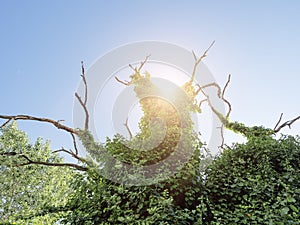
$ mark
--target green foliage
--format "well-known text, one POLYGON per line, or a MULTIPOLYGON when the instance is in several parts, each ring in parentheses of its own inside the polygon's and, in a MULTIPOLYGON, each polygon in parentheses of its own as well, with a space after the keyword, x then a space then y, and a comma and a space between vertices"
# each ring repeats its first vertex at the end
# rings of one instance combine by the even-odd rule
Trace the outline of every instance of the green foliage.
POLYGON ((206 184, 211 211, 214 217, 211 224, 300 224, 300 218, 299 214, 300 204, 300 141, 299 137, 283 136, 278 140, 272 138, 262 133, 253 137, 245 144, 236 144, 224 151, 221 156, 217 158, 209 168, 207 172, 208 176, 206 184))
POLYGON ((130 84, 134 85, 134 91, 139 99, 143 115, 139 123, 140 132, 129 141, 117 133, 112 139, 108 138, 104 144, 95 142, 91 132, 81 129, 77 135, 88 152, 87 161, 88 172, 76 172, 70 169, 61 167, 49 167, 38 165, 23 165, 27 162, 25 155, 35 161, 62 162, 62 159, 52 154, 47 143, 43 143, 40 139, 33 145, 29 143, 25 134, 17 129, 15 123, 1 130, 0 143, 0 191, 0 223, 13 224, 63 224, 73 225, 97 224, 102 225, 117 224, 147 225, 158 224, 205 224, 209 225, 244 224, 300 224, 300 137, 283 136, 279 139, 274 139, 272 130, 261 127, 248 127, 241 123, 231 122, 220 114, 219 116, 225 127, 245 136, 248 141, 244 144, 236 144, 226 148, 217 158, 212 158, 198 135, 194 133, 191 112, 200 112, 195 103, 195 90, 190 81, 184 84, 181 90, 174 94, 174 99, 171 103, 153 96, 161 95, 161 90, 152 82, 149 74, 142 75, 137 71, 132 75, 130 84), (173 158, 161 167, 159 172, 169 174, 168 179, 153 178, 153 182, 148 185, 126 185, 121 182, 115 182, 109 178, 114 177, 122 181, 121 177, 138 182, 150 174, 137 173, 141 167, 155 164, 168 158, 173 158), (124 164, 130 164, 132 169, 125 168, 124 164), (158 119, 165 122, 165 130, 158 119), (160 143, 152 149, 151 145, 156 142, 160 143))
POLYGON ((19 155, 25 155, 32 160, 54 162, 62 162, 62 158, 51 154, 48 143, 44 144, 40 138, 34 144, 30 144, 25 134, 21 131, 17 129, 16 124, 12 124, 1 130, 0 141, 0 194, 0 222, 8 224, 14 222, 18 224, 26 224, 29 220, 31 224, 49 224, 59 219, 62 215, 58 214, 52 214, 44 215, 47 208, 58 207, 63 206, 66 202, 66 197, 69 190, 68 185, 72 171, 68 169, 59 167, 48 167, 37 165, 21 165, 29 162, 23 157, 19 155), (8 158, 7 154, 12 154, 8 158))
MULTIPOLYGON (((194 110, 193 101, 182 89, 178 91, 173 103, 168 102, 161 98, 149 97, 160 95, 159 90, 151 81, 149 74, 143 75, 137 73, 131 76, 136 94, 140 99, 140 104, 144 114, 140 122, 140 132, 130 141, 117 134, 113 139, 108 139, 104 145, 95 142, 91 134, 87 131, 81 131, 79 135, 83 144, 89 152, 91 157, 97 162, 107 162, 99 175, 98 163, 91 163, 88 176, 83 174, 78 177, 73 185, 75 191, 69 203, 74 209, 63 222, 67 224, 173 224, 192 224, 201 221, 207 211, 203 199, 200 199, 204 190, 204 183, 202 177, 200 163, 204 156, 201 151, 205 149, 198 136, 193 133, 193 124, 189 114, 194 110), (155 180, 151 185, 129 186, 111 181, 100 175, 104 173, 121 177, 130 172, 122 169, 116 160, 106 161, 107 157, 105 150, 116 159, 137 167, 147 165, 151 165, 162 161, 168 157, 173 156, 173 160, 168 162, 161 168, 163 173, 170 169, 170 165, 178 166, 179 170, 171 174, 167 180, 155 180), (163 135, 165 135, 161 143, 156 147, 147 151, 143 151, 163 135), (153 118, 159 118, 165 122, 166 129, 164 133, 157 121, 153 121, 153 118), (182 161, 190 153, 186 163, 182 161), (181 135, 185 137, 179 141, 181 135)), ((137 179, 144 174, 137 173, 133 179, 137 179)), ((191 85, 184 85, 192 91, 191 85)))

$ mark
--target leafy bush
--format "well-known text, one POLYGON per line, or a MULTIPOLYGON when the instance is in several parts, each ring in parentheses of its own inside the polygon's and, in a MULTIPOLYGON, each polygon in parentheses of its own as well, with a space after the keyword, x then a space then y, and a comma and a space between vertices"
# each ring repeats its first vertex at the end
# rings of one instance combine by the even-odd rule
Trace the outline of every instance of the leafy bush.
POLYGON ((300 172, 300 141, 299 137, 283 136, 278 140, 272 138, 269 136, 263 135, 250 139, 246 144, 236 144, 231 147, 226 149, 212 164, 207 171, 207 177, 206 185, 210 208, 213 215, 212 224, 300 224, 300 172))

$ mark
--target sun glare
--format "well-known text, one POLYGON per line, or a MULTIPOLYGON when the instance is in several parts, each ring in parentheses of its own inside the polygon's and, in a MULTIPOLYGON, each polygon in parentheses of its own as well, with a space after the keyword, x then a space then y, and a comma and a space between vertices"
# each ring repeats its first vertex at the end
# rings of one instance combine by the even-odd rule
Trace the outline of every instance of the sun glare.
POLYGON ((153 77, 162 78, 172 82, 180 87, 181 86, 186 82, 189 80, 189 76, 183 71, 173 66, 161 63, 154 63, 148 62, 143 69, 146 71, 150 73, 151 77, 153 77))
MULTIPOLYGON (((95 125, 97 133, 99 136, 101 141, 105 141, 106 136, 112 137, 116 132, 126 137, 130 137, 125 124, 127 118, 128 126, 134 136, 139 132, 139 122, 143 114, 138 98, 131 102, 129 106, 119 108, 117 119, 112 117, 113 111, 115 110, 116 102, 122 102, 127 105, 125 98, 124 100, 124 89, 129 88, 129 87, 117 82, 113 77, 116 76, 123 81, 130 81, 130 77, 133 73, 132 69, 128 67, 125 67, 114 74, 107 82, 98 94, 97 101, 94 113, 99 116, 95 116, 95 125)), ((173 66, 161 63, 147 62, 141 70, 141 74, 144 75, 147 71, 151 76, 151 80, 158 88, 163 98, 167 101, 174 101, 178 92, 182 90, 181 88, 186 82, 190 80, 190 76, 183 71, 173 66)), ((205 108, 201 110, 203 112, 195 117, 194 116, 196 129, 205 127, 205 131, 201 129, 199 130, 208 142, 211 129, 211 113, 205 108)), ((139 66, 139 64, 134 64, 133 67, 139 66)), ((133 89, 130 91, 134 92, 133 89)))

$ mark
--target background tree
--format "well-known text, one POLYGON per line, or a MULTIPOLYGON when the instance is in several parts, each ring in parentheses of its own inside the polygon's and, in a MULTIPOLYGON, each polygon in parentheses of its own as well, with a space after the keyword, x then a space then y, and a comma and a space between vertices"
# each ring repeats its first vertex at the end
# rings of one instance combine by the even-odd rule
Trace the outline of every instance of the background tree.
POLYGON ((42 139, 38 139, 34 144, 30 144, 25 133, 17 129, 16 123, 13 123, 0 130, 0 211, 0 222, 5 223, 15 222, 22 224, 29 220, 34 224, 49 224, 60 219, 63 213, 51 213, 51 207, 61 207, 65 205, 67 201, 67 197, 71 190, 69 184, 73 175, 73 170, 68 168, 61 169, 61 167, 40 165, 38 162, 53 163, 62 163, 63 159, 56 154, 52 154, 47 142, 44 143, 42 139), (48 210, 49 214, 42 213, 48 210))

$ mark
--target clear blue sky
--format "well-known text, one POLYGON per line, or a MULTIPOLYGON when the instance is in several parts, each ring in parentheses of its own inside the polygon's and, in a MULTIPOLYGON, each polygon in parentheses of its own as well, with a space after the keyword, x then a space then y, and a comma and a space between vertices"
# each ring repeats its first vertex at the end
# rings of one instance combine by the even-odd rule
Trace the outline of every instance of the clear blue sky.
MULTIPOLYGON (((2 0, 1 4, 0 25, 1 32, 0 39, 0 84, 0 114, 27 114, 65 120, 65 124, 72 126, 72 110, 74 95, 80 80, 80 61, 84 60, 87 67, 98 57, 118 46, 135 41, 156 40, 174 43, 201 54, 213 40, 217 41, 205 61, 219 83, 224 84, 228 74, 232 74, 232 81, 226 95, 233 107, 231 119, 251 125, 264 125, 268 127, 274 126, 281 112, 284 112, 284 119, 290 119, 300 114, 299 98, 300 70, 299 56, 300 50, 300 2, 295 0, 283 1, 272 0, 258 1, 221 0, 203 1, 156 0, 148 1, 70 1, 14 1, 2 0)), ((33 139, 38 136, 52 139, 52 148, 57 148, 69 141, 64 134, 49 126, 31 122, 19 123, 33 139)), ((300 134, 300 121, 290 130, 286 129, 282 132, 300 134)))

